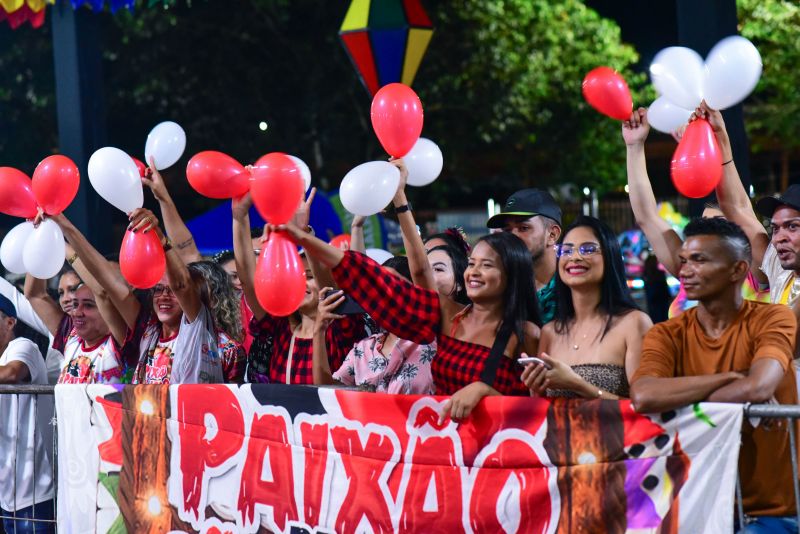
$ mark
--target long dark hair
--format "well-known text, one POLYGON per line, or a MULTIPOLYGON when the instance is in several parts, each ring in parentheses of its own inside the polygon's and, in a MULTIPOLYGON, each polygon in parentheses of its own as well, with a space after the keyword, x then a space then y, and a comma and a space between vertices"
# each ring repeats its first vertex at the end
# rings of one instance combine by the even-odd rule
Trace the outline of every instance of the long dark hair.
POLYGON ((525 323, 530 321, 540 326, 536 295, 531 255, 524 243, 517 237, 507 232, 498 232, 481 237, 476 244, 484 241, 498 254, 505 273, 507 282, 503 297, 503 316, 500 331, 510 329, 516 336, 518 340, 518 352, 524 346, 525 338, 525 323))
MULTIPOLYGON (((579 227, 590 228, 599 242, 604 265, 604 274, 601 284, 601 298, 598 307, 607 317, 605 325, 600 339, 602 340, 610 328, 611 322, 614 317, 624 315, 639 308, 635 302, 627 285, 621 249, 615 235, 609 226, 597 218, 581 215, 563 232, 558 242, 559 245, 563 243, 565 237, 572 230, 579 227)), ((555 329, 558 334, 569 333, 570 325, 575 318, 575 312, 570 288, 563 282, 557 268, 556 273, 557 308, 555 318, 555 329)))

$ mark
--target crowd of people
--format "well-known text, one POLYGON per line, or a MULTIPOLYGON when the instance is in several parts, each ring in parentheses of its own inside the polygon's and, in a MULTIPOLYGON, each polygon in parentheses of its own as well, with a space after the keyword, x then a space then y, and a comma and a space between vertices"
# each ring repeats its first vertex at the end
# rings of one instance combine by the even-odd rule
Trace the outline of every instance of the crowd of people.
MULTIPOLYGON (((380 393, 448 396, 440 418, 465 421, 483 397, 497 395, 631 400, 637 412, 662 412, 701 401, 798 404, 794 364, 800 296, 800 186, 791 186, 782 196, 760 199, 755 208, 771 224, 768 232, 757 215, 737 173, 722 115, 702 104, 694 114, 710 121, 723 153, 723 178, 716 191, 719 204, 688 224, 681 236, 659 217, 647 173, 644 145, 649 129, 646 109, 637 109, 622 127, 631 203, 636 218, 663 269, 681 280, 680 306, 670 319, 640 310, 627 287, 620 248, 612 228, 596 217, 580 216, 565 226, 558 203, 544 190, 526 188, 511 195, 500 213, 487 220, 487 234, 471 244, 456 228, 422 239, 404 191, 407 173, 403 160, 392 160, 402 176, 392 204, 402 230, 405 253, 380 265, 364 254, 363 218, 353 218, 351 245, 343 250, 316 236, 308 223, 314 190, 287 225, 250 229, 250 195, 232 201, 233 248, 204 261, 157 171, 149 169, 143 181, 159 202, 161 222, 151 210, 139 209, 130 214, 130 231, 157 233, 167 256, 165 276, 150 291, 133 290, 122 278, 117 264, 105 258, 63 214, 52 217, 67 239, 66 268, 59 277, 57 298, 49 294, 45 282, 27 275, 23 291, 0 279, 0 383, 46 384, 129 383, 135 384, 226 383, 268 383, 349 386, 380 393), (306 280, 306 296, 297 310, 287 317, 272 316, 259 304, 254 285, 257 253, 273 232, 283 232, 301 248, 306 280), (15 335, 23 324, 50 338, 45 357, 33 342, 15 335)), ((771 423, 744 427, 740 471, 748 533, 797 529, 787 423, 771 423)), ((4 514, 27 515, 53 498, 50 480, 44 480, 33 503, 31 480, 19 476, 0 479, 0 503, 4 514)), ((45 454, 34 447, 35 421, 19 428, 20 455, 45 454)), ((0 471, 14 472, 7 454, 3 456, 0 471)), ((30 409, 20 400, 19 414, 30 409)))

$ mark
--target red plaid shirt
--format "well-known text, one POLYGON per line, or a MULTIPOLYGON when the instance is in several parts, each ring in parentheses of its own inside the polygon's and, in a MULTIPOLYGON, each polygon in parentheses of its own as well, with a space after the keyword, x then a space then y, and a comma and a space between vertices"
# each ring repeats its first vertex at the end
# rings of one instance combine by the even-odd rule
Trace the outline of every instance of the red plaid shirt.
MULTIPOLYGON (((446 335, 441 332, 441 314, 437 292, 421 288, 391 274, 365 255, 348 250, 341 262, 331 272, 340 287, 369 313, 378 325, 401 338, 420 344, 427 344, 437 340, 437 353, 432 362, 432 372, 436 393, 442 395, 451 395, 463 387, 480 380, 481 373, 490 354, 490 348, 446 335)), ((516 369, 514 359, 502 357, 498 367, 493 387, 503 395, 530 395, 520 378, 521 369, 516 369)))
MULTIPOLYGON (((269 382, 274 383, 286 383, 289 360, 289 352, 293 333, 287 317, 276 317, 266 314, 260 321, 254 318, 250 322, 250 331, 255 339, 273 337, 272 352, 269 362, 269 382)), ((326 345, 331 369, 338 369, 355 343, 366 336, 363 317, 348 315, 344 319, 333 321, 326 332, 326 345)), ((312 363, 313 353, 313 339, 295 337, 291 358, 290 384, 313 385, 312 363)))

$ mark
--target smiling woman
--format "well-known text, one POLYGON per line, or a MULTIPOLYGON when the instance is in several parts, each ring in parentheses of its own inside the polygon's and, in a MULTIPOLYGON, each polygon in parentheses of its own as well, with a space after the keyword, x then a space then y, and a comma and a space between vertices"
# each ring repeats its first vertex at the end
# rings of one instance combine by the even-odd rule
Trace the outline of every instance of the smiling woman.
POLYGON ((626 285, 621 251, 612 230, 603 222, 592 217, 580 216, 566 231, 556 247, 558 262, 556 285, 558 294, 558 306, 555 320, 544 326, 540 346, 542 363, 529 363, 523 373, 523 380, 534 395, 614 399, 629 396, 629 381, 637 367, 643 336, 652 325, 648 316, 638 309, 626 285))

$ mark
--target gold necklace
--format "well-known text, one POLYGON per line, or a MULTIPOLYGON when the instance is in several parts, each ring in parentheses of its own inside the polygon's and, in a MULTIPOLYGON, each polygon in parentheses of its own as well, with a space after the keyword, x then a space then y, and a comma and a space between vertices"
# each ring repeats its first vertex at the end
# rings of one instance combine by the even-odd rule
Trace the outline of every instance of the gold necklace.
POLYGON ((587 331, 581 338, 579 342, 576 341, 576 342, 572 344, 572 349, 576 351, 580 349, 580 345, 586 340, 588 336, 588 332, 587 331))

